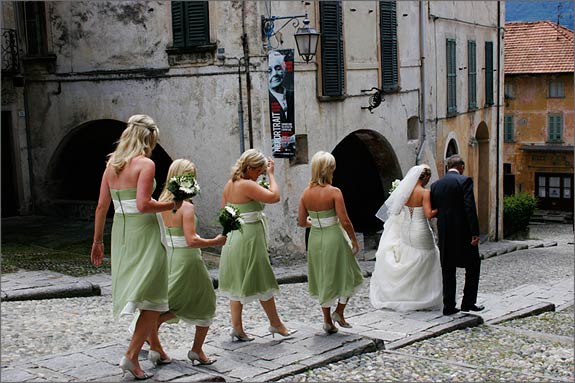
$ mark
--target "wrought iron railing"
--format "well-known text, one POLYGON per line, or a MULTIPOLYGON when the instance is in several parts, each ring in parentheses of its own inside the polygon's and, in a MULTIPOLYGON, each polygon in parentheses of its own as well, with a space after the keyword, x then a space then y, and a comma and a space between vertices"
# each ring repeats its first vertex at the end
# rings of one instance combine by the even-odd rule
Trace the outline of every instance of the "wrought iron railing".
POLYGON ((19 69, 18 40, 17 42, 16 30, 12 29, 1 28, 1 68, 2 74, 13 74, 18 73, 19 69))

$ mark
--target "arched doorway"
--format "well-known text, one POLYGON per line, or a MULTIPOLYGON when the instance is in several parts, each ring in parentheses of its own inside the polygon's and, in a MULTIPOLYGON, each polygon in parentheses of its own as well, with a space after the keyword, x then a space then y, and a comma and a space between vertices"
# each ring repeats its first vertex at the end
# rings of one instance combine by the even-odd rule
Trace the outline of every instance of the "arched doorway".
POLYGON ((401 169, 394 151, 389 142, 379 133, 369 130, 359 130, 345 137, 334 149, 332 153, 336 159, 336 169, 334 174, 333 185, 341 189, 344 196, 348 213, 356 231, 364 233, 364 237, 374 234, 382 229, 383 223, 374 215, 387 198, 389 189, 393 180, 402 178, 401 169))
POLYGON ((489 131, 485 122, 481 122, 477 129, 475 137, 477 141, 477 167, 478 171, 477 178, 477 199, 480 234, 488 234, 489 226, 489 217, 490 219, 489 208, 490 190, 489 186, 491 177, 489 173, 491 168, 490 164, 489 149, 489 131))
MULTIPOLYGON (((108 154, 114 150, 117 142, 126 126, 124 122, 113 120, 95 120, 81 125, 72 130, 61 142, 54 153, 48 167, 46 185, 46 196, 55 204, 42 213, 93 219, 93 210, 98 199, 101 177, 104 170, 108 154)), ((171 159, 161 146, 157 145, 153 152, 152 157, 156 165, 156 175, 157 187, 154 193, 155 199, 159 196, 171 159)))

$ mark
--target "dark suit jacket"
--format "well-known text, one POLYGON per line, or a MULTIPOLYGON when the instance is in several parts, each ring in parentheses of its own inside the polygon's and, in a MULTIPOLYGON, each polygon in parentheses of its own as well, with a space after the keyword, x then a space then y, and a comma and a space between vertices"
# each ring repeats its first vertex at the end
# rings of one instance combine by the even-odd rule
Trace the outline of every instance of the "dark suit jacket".
POLYGON ((442 265, 454 267, 466 267, 479 260, 479 253, 478 246, 471 246, 471 236, 479 236, 479 227, 475 201, 473 191, 473 180, 469 177, 453 172, 447 172, 445 176, 431 185, 431 202, 433 209, 438 209, 438 239, 442 265))
MULTIPOLYGON (((286 90, 287 111, 281 110, 280 114, 281 116, 281 122, 284 123, 290 122, 295 124, 294 117, 294 91, 286 90)), ((277 99, 273 95, 270 91, 269 94, 270 102, 274 102, 281 105, 277 99)))

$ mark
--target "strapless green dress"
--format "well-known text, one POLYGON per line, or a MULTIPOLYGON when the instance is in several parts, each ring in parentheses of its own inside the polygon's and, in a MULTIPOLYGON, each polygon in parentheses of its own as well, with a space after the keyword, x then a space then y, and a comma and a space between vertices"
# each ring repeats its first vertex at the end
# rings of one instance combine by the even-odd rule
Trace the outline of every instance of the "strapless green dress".
POLYGON ((363 282, 361 269, 352 251, 347 236, 337 218, 335 209, 321 211, 307 211, 312 221, 322 219, 331 223, 320 227, 312 226, 310 231, 308 243, 308 289, 311 296, 319 301, 321 307, 331 307, 339 300, 343 303, 356 292, 363 282))
MULTIPOLYGON (((242 225, 243 232, 235 230, 228 234, 226 243, 222 249, 219 270, 219 288, 222 294, 232 300, 239 301, 243 304, 257 300, 267 301, 279 292, 279 287, 271 266, 269 258, 265 228, 265 217, 250 223, 246 223, 242 225)), ((241 215, 245 213, 260 214, 263 209, 264 205, 256 200, 240 204, 229 204, 239 209, 241 215)))
POLYGON ((156 213, 140 213, 136 207, 136 188, 110 190, 115 209, 111 237, 111 262, 113 313, 116 319, 121 315, 134 313, 138 309, 164 312, 168 310, 168 268, 166 251, 161 241, 160 227, 156 213))

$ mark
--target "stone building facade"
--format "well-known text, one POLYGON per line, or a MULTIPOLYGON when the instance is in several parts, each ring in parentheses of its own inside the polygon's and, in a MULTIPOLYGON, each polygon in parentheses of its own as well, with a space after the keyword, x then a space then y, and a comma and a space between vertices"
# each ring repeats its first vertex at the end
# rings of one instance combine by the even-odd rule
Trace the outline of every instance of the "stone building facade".
MULTIPOLYGON (((503 2, 362 1, 324 2, 262 1, 171 2, 167 1, 81 1, 77 2, 2 2, 4 26, 11 17, 22 54, 19 72, 14 77, 16 100, 4 99, 5 88, 11 88, 7 77, 2 83, 2 106, 11 113, 15 194, 19 213, 55 213, 91 217, 105 160, 131 114, 144 113, 154 117, 160 129, 160 143, 153 157, 157 164, 157 179, 160 186, 171 160, 182 157, 193 159, 198 168, 202 194, 197 199, 200 232, 210 236, 219 229, 213 222, 221 201, 221 192, 241 148, 254 147, 271 156, 267 77, 268 43, 262 33, 262 17, 308 14, 312 26, 322 33, 316 57, 306 64, 295 52, 296 157, 274 160, 282 195, 280 203, 266 207, 271 229, 270 251, 277 256, 304 255, 304 231, 296 226, 298 199, 310 176, 309 158, 318 150, 332 151, 338 163, 334 183, 342 189, 355 229, 368 237, 377 235, 383 226, 373 215, 384 201, 391 182, 419 162, 432 165, 434 179, 444 174, 444 158, 458 152, 467 160, 467 174, 474 176, 482 233, 495 240, 502 231, 500 155, 502 79, 501 75, 503 2)), ((291 21, 270 41, 275 49, 296 49, 291 21)))

